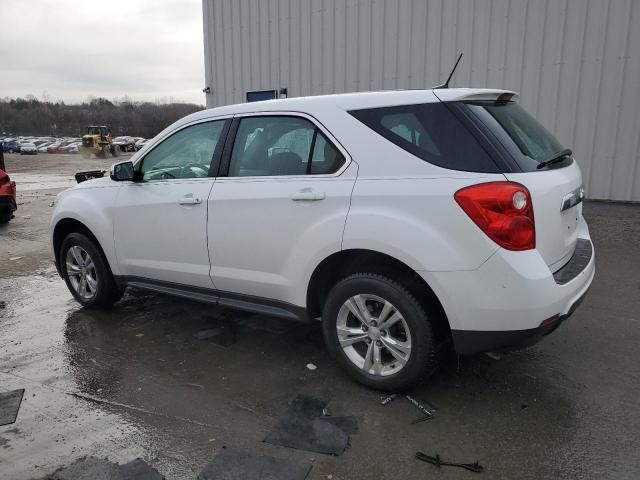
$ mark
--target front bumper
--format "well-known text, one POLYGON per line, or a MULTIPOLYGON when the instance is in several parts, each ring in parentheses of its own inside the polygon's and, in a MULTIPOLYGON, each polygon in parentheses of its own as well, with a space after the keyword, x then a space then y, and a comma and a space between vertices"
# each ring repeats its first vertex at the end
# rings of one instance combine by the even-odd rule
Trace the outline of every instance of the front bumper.
POLYGON ((589 289, 595 274, 595 258, 586 223, 581 220, 576 251, 569 263, 553 274, 542 257, 536 250, 513 252, 500 249, 476 270, 455 272, 419 272, 440 300, 448 319, 456 351, 462 354, 519 348, 534 344, 554 330, 573 313, 589 289), (586 244, 590 250, 586 256, 586 244))

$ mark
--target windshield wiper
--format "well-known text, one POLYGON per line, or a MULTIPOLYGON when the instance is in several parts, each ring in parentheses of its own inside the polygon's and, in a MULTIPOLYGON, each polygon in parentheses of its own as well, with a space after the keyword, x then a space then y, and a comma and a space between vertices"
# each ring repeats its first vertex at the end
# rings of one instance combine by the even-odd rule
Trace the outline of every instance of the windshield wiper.
POLYGON ((541 169, 549 165, 560 162, 567 157, 572 156, 573 153, 572 150, 567 148, 559 152, 549 159, 538 164, 536 168, 541 169))

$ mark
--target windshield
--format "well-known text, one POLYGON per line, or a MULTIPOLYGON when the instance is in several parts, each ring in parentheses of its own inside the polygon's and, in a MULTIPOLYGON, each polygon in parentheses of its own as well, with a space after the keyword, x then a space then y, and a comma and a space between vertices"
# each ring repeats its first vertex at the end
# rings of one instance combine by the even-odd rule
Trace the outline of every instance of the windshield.
MULTIPOLYGON (((491 130, 508 149, 512 153, 520 167, 525 171, 534 170, 537 165, 550 159, 566 148, 532 116, 518 104, 514 102, 467 102, 466 104, 491 130)), ((557 166, 562 166, 567 163, 561 163, 557 166)))

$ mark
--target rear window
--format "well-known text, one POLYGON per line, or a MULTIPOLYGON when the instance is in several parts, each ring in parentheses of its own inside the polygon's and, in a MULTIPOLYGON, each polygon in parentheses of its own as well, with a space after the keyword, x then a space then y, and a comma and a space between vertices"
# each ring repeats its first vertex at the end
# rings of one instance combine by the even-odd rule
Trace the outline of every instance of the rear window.
MULTIPOLYGON (((530 171, 535 170, 538 164, 551 158, 558 153, 565 149, 539 122, 518 104, 514 102, 465 102, 466 106, 497 136, 500 141, 508 150, 523 171, 530 171)), ((570 159, 557 165, 562 166, 571 163, 570 159)))
POLYGON ((463 171, 491 173, 500 173, 498 167, 476 139, 443 103, 431 103, 386 107, 349 111, 351 115, 383 137, 406 151, 427 162, 448 169, 463 171))

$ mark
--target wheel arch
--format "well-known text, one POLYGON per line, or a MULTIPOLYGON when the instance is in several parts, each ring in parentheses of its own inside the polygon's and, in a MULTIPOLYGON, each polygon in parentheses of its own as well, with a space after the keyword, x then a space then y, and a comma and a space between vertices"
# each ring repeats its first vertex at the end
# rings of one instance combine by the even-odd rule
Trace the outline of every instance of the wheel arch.
POLYGON ((73 218, 63 218, 57 222, 53 230, 52 239, 55 260, 55 264, 59 274, 61 274, 60 255, 60 249, 65 238, 72 233, 80 233, 86 236, 95 244, 103 256, 109 268, 110 268, 109 262, 104 250, 98 239, 90 229, 85 224, 78 220, 73 218))
POLYGON ((370 273, 384 275, 402 283, 416 298, 427 311, 431 311, 435 309, 438 313, 434 326, 438 337, 442 340, 449 338, 451 332, 449 322, 443 306, 431 287, 418 273, 405 263, 390 255, 373 250, 363 249, 350 249, 337 252, 327 257, 317 265, 310 278, 307 289, 307 310, 311 319, 320 317, 324 302, 331 288, 339 281, 354 273, 370 273))

